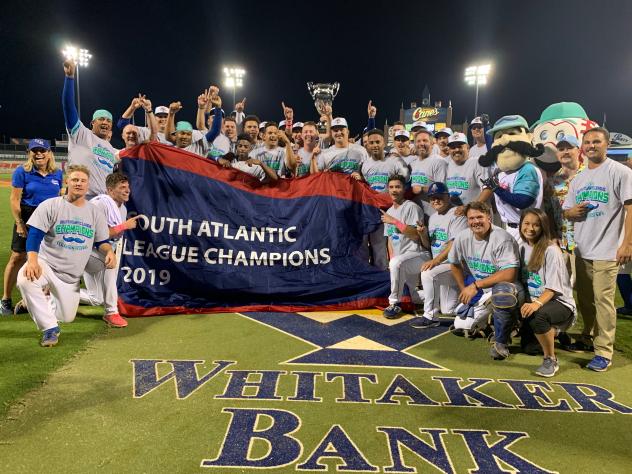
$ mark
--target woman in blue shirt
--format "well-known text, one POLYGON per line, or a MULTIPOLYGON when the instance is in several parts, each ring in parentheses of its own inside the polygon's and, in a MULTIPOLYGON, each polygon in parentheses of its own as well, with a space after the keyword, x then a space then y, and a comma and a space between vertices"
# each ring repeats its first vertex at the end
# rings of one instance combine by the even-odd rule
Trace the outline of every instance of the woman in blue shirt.
POLYGON ((63 182, 61 170, 57 169, 52 151, 47 140, 36 138, 29 142, 26 163, 16 168, 12 177, 12 189, 10 199, 11 212, 15 221, 11 248, 12 252, 4 272, 4 280, 3 293, 0 308, 3 315, 12 314, 11 294, 16 282, 18 272, 26 260, 26 240, 27 230, 26 223, 37 206, 43 201, 60 195, 63 182))

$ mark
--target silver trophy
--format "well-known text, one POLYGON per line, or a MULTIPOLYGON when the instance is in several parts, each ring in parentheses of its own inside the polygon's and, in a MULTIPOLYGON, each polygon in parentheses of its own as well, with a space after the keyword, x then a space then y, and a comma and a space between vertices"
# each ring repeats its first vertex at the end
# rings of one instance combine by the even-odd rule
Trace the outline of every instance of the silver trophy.
POLYGON ((308 90, 314 102, 316 109, 319 114, 325 114, 325 106, 332 106, 333 100, 336 96, 339 90, 340 84, 336 82, 332 84, 326 83, 319 83, 315 84, 308 81, 307 86, 308 90))

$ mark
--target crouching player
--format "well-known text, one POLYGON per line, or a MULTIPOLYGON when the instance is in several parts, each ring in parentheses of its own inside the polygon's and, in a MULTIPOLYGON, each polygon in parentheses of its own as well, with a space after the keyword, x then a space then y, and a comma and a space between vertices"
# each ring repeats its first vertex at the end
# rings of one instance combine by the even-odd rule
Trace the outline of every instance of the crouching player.
POLYGON ((67 195, 46 200, 37 208, 27 223, 29 230, 26 244, 27 262, 19 272, 17 285, 38 328, 43 332, 41 346, 53 346, 57 344, 60 331, 57 321, 70 322, 74 320, 79 302, 79 282, 94 246, 105 255, 104 261, 106 268, 113 268, 117 260, 108 241, 108 227, 104 216, 99 209, 86 200, 89 183, 89 171, 85 166, 72 165, 67 168, 67 195), (46 285, 50 291, 50 299, 43 291, 46 285))
MULTIPOLYGON (((410 323, 411 327, 420 328, 435 327, 439 325, 438 313, 453 315, 458 304, 459 288, 456 283, 447 260, 454 238, 462 231, 467 229, 467 220, 464 216, 456 215, 456 208, 451 203, 448 188, 444 183, 436 182, 430 185, 427 192, 431 207, 437 212, 430 217, 427 231, 433 258, 421 265, 421 280, 424 296, 424 309, 423 316, 414 318, 410 323)), ((417 231, 425 232, 424 226, 418 226, 417 231)))
MULTIPOLYGON (((117 304, 118 298, 117 286, 118 264, 111 268, 105 268, 103 255, 98 251, 93 249, 83 276, 86 288, 80 290, 80 303, 95 306, 104 305, 105 313, 103 318, 109 326, 120 328, 127 326, 127 322, 118 312, 117 304)), ((107 194, 99 194, 89 202, 97 207, 106 219, 109 232, 110 243, 115 246, 125 230, 136 228, 136 220, 141 216, 136 216, 126 220, 127 212, 125 204, 129 199, 130 193, 129 181, 126 175, 117 172, 107 176, 106 181, 107 194)))
POLYGON ((495 342, 490 351, 490 355, 495 359, 505 359, 509 354, 508 346, 511 339, 511 333, 517 322, 518 308, 524 300, 524 289, 518 280, 520 263, 518 245, 515 239, 506 231, 491 224, 491 209, 486 203, 475 201, 465 205, 465 214, 467 218, 469 229, 458 234, 454 240, 448 258, 454 278, 460 289, 459 301, 466 307, 471 306, 471 312, 466 309, 465 313, 473 313, 474 318, 455 318, 455 328, 462 321, 470 321, 463 326, 467 329, 474 322, 486 321, 491 311, 493 317, 494 335, 495 342))
POLYGON ((384 318, 393 319, 401 316, 402 310, 400 306, 400 301, 405 285, 408 287, 412 302, 418 305, 422 304, 422 298, 415 289, 419 279, 419 267, 431 257, 429 251, 420 244, 421 238, 417 232, 416 225, 424 220, 423 209, 413 202, 404 199, 405 179, 402 175, 394 175, 389 178, 388 185, 388 191, 393 201, 393 205, 385 214, 383 210, 382 221, 384 225, 384 234, 388 239, 388 248, 390 257, 389 266, 391 285, 391 293, 389 297, 389 305, 384 311, 384 318))

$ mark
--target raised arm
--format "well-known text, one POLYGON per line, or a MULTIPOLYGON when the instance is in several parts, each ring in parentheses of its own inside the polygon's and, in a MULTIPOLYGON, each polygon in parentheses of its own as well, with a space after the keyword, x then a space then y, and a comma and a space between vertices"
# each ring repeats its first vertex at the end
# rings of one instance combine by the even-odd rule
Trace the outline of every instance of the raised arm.
POLYGON ((209 89, 209 100, 212 107, 214 107, 213 114, 214 114, 213 123, 210 130, 206 134, 206 140, 210 145, 220 133, 222 124, 222 101, 219 95, 219 88, 212 86, 209 89))
POLYGON ((375 118, 377 113, 377 109, 376 107, 372 105, 372 101, 370 100, 369 99, 367 110, 368 114, 367 131, 371 130, 376 128, 376 122, 375 118))
POLYGON ((150 135, 148 141, 158 141, 158 126, 157 121, 153 112, 151 100, 147 98, 143 95, 140 100, 141 105, 145 111, 150 131, 150 135))
POLYGON ((178 101, 179 102, 172 102, 169 106, 169 112, 165 132, 165 138, 172 143, 175 144, 175 139, 173 138, 173 134, 175 130, 175 115, 178 111, 182 109, 182 104, 178 101))
POLYGON ((206 113, 210 95, 209 90, 205 89, 203 93, 198 96, 197 101, 198 106, 196 118, 196 128, 203 132, 207 132, 206 121, 206 113))
POLYGON ((74 91, 76 63, 72 60, 66 60, 63 64, 65 75, 65 79, 62 94, 62 106, 65 119, 66 128, 71 131, 76 127, 79 121, 79 118, 75 103, 74 91))

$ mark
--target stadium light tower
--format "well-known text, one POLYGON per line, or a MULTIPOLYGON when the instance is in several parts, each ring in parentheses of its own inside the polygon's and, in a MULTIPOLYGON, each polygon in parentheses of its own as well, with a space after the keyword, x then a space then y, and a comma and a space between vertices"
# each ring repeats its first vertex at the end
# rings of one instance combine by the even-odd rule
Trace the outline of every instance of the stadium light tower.
POLYGON ((225 78, 224 79, 224 86, 228 88, 232 88, 233 98, 233 108, 236 104, 236 88, 239 88, 243 86, 243 77, 246 72, 243 68, 237 67, 224 67, 223 70, 225 78))
POLYGON ((478 108, 479 86, 487 84, 489 75, 491 70, 491 64, 487 64, 477 65, 466 67, 464 77, 466 83, 471 86, 475 85, 476 89, 476 93, 475 106, 474 117, 478 116, 478 108))
POLYGON ((80 95, 79 72, 80 68, 84 67, 88 67, 92 54, 86 49, 77 48, 69 45, 61 52, 66 60, 71 60, 75 61, 76 65, 76 71, 75 71, 77 90, 77 108, 79 116, 81 118, 80 99, 80 95))

